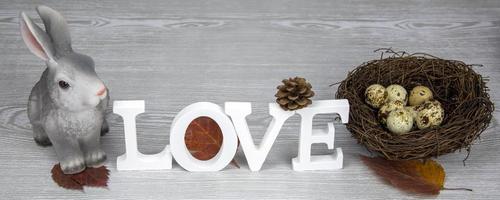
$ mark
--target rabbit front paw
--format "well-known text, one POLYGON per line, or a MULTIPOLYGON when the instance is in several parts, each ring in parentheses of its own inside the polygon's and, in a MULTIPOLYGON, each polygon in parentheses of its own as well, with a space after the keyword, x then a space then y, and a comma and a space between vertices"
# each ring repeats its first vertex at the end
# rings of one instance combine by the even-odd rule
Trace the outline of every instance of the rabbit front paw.
POLYGON ((81 157, 72 157, 70 158, 65 160, 61 162, 60 163, 61 168, 64 173, 67 174, 75 174, 80 172, 84 170, 85 168, 85 162, 83 158, 81 157))
POLYGON ((87 167, 99 167, 103 166, 105 161, 106 161, 106 155, 104 151, 100 150, 94 150, 96 151, 89 152, 85 157, 85 162, 87 167))

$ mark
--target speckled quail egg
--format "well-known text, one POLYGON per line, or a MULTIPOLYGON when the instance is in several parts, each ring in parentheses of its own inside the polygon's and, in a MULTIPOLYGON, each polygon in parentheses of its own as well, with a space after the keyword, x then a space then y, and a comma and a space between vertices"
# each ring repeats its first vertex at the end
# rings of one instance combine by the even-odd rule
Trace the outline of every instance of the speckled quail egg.
POLYGON ((381 124, 385 125, 387 121, 387 118, 390 112, 397 109, 401 109, 404 108, 404 103, 401 101, 397 100, 395 101, 391 101, 386 103, 382 106, 378 112, 378 114, 379 120, 381 124))
POLYGON ((416 106, 407 106, 403 108, 410 112, 413 118, 416 119, 418 112, 418 108, 420 107, 416 106))
POLYGON ((411 131, 411 130, 413 126, 414 120, 409 111, 403 108, 401 109, 397 109, 389 113, 389 115, 387 119, 387 128, 393 133, 399 134, 403 134, 408 132, 411 131))
POLYGON ((386 88, 386 90, 388 94, 386 100, 387 102, 391 101, 395 101, 397 100, 402 101, 406 106, 407 100, 407 92, 405 89, 405 88, 400 85, 394 84, 392 84, 386 88))
POLYGON ((433 98, 433 94, 431 90, 427 87, 423 86, 415 86, 411 91, 409 97, 409 105, 414 106, 419 105, 425 102, 426 101, 430 100, 433 98))
POLYGON ((418 106, 418 111, 417 116, 415 119, 416 124, 419 129, 424 129, 426 128, 439 126, 442 122, 444 118, 444 110, 439 102, 435 100, 431 100, 433 101, 427 101, 422 104, 418 106))
POLYGON ((384 104, 386 100, 387 94, 385 87, 379 84, 372 84, 374 85, 370 85, 365 91, 365 100, 371 107, 375 108, 379 108, 384 104))

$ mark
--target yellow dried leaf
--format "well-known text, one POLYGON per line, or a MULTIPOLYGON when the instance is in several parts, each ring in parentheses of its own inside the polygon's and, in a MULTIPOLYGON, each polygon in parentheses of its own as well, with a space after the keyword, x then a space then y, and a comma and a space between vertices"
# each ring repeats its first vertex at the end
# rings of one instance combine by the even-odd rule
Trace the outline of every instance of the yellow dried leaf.
POLYGON ((444 169, 443 168, 440 164, 433 160, 428 160, 422 161, 418 160, 402 161, 404 166, 409 169, 413 170, 419 176, 426 180, 426 181, 435 185, 442 189, 444 187, 445 173, 444 169))
POLYGON ((420 194, 435 195, 439 194, 439 191, 443 188, 445 176, 445 172, 442 166, 435 161, 431 160, 423 161, 419 160, 399 161, 393 161, 378 157, 373 157, 361 156, 362 161, 378 175, 385 179, 394 186, 403 190, 420 194))

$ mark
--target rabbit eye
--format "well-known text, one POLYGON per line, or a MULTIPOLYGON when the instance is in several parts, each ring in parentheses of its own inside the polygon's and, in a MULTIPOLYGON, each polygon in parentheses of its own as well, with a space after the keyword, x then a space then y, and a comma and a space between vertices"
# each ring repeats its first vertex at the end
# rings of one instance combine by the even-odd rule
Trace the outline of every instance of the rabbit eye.
POLYGON ((70 87, 70 85, 66 82, 61 80, 61 81, 58 82, 59 86, 63 89, 66 89, 70 87))

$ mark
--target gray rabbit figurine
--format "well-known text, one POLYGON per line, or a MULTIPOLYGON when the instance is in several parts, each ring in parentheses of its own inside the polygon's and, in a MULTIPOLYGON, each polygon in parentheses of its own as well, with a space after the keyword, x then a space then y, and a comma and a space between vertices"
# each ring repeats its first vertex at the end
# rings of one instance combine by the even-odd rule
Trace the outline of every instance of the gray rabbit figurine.
POLYGON ((43 146, 53 145, 55 149, 62 171, 67 174, 74 174, 82 171, 87 167, 98 167, 103 165, 106 159, 106 153, 100 149, 100 136, 108 131, 108 125, 105 119, 105 112, 109 99, 107 88, 97 75, 94 69, 94 63, 91 57, 72 51, 70 35, 66 21, 60 13, 46 6, 37 6, 37 11, 45 26, 45 31, 32 21, 23 11, 20 15, 20 25, 22 38, 32 53, 45 61, 47 67, 40 78, 31 91, 28 104, 28 116, 31 123, 36 143, 43 146))

